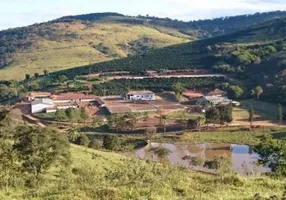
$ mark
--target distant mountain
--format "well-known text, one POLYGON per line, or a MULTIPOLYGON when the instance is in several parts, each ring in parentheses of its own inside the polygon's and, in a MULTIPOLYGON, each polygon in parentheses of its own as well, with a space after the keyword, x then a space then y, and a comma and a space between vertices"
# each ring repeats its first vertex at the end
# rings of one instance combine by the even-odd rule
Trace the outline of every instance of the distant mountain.
POLYGON ((222 18, 210 20, 203 20, 190 22, 186 22, 164 18, 140 16, 135 17, 122 15, 117 13, 101 13, 63 17, 46 23, 37 24, 26 27, 11 29, 0 32, 0 79, 23 79, 25 74, 42 73, 44 69, 51 72, 83 65, 127 57, 134 55, 144 55, 150 50, 201 39, 232 33, 236 31, 272 20, 278 18, 286 16, 286 12, 278 11, 273 12, 222 18))

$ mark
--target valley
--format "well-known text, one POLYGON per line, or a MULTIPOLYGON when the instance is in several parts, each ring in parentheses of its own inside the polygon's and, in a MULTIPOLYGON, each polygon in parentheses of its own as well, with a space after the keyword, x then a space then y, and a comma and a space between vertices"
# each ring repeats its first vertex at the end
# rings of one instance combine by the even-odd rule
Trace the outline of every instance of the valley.
POLYGON ((272 12, 187 22, 165 18, 145 16, 127 16, 116 13, 102 13, 68 16, 47 22, 0 32, 0 199, 91 199, 108 200, 141 199, 187 200, 192 199, 244 199, 265 200, 285 198, 286 157, 286 56, 286 11, 272 12))

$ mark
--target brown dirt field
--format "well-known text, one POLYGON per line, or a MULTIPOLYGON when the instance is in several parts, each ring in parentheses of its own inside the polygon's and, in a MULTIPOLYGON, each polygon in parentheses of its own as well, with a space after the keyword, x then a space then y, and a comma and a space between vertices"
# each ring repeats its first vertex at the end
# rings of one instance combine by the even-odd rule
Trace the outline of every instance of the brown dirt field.
POLYGON ((103 99, 105 103, 107 108, 113 113, 135 112, 155 111, 156 111, 161 108, 165 110, 173 110, 184 109, 184 107, 178 103, 169 101, 161 98, 162 97, 157 96, 155 101, 144 101, 138 102, 130 101, 126 101, 119 98, 103 99))

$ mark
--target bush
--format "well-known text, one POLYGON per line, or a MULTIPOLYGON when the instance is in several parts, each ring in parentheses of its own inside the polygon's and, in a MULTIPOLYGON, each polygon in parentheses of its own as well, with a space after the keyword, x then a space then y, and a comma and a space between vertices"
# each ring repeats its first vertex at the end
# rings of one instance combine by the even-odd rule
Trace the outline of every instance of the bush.
POLYGON ((80 136, 79 140, 79 144, 83 146, 88 146, 90 142, 88 137, 85 135, 81 135, 83 136, 80 136))
POLYGON ((96 149, 100 149, 101 147, 101 145, 99 141, 94 139, 95 140, 90 141, 89 145, 88 146, 89 148, 96 149))
POLYGON ((210 169, 213 169, 218 170, 222 168, 229 168, 230 164, 230 161, 228 159, 221 157, 218 157, 214 158, 214 160, 208 161, 205 162, 204 167, 206 167, 210 169))
POLYGON ((192 157, 190 161, 190 164, 196 166, 200 166, 201 168, 204 164, 205 163, 203 158, 201 157, 192 157))
POLYGON ((170 150, 163 147, 154 147, 156 148, 152 148, 151 151, 155 151, 153 152, 160 157, 164 157, 168 156, 171 152, 170 150))
POLYGON ((103 141, 103 146, 105 149, 112 150, 118 150, 120 147, 120 142, 118 136, 114 134, 108 134, 104 136, 103 141))

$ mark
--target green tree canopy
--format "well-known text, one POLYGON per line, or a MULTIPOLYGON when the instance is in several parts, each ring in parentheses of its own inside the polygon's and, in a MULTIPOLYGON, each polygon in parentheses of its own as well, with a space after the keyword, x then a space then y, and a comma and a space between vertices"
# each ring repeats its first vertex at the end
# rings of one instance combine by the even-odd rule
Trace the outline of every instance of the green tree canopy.
POLYGON ((255 151, 260 155, 261 159, 259 160, 260 164, 267 165, 272 169, 273 174, 279 177, 286 177, 286 142, 282 140, 277 140, 273 139, 270 135, 267 135, 262 138, 260 144, 255 147, 255 151))
POLYGON ((104 136, 103 141, 103 146, 105 149, 112 150, 118 150, 120 147, 120 142, 118 136, 114 134, 108 134, 104 136))
POLYGON ((36 127, 28 126, 22 126, 17 128, 17 132, 14 138, 14 143, 13 148, 17 151, 23 170, 28 173, 33 174, 38 181, 41 175, 52 166, 56 166, 57 164, 66 165, 70 164, 70 160, 69 143, 66 136, 62 134, 60 134, 56 131, 52 129, 36 127))
POLYGON ((241 87, 237 86, 230 86, 228 89, 228 96, 233 99, 239 99, 244 92, 244 91, 241 87))
POLYGON ((206 121, 209 123, 216 123, 220 121, 220 114, 219 110, 215 107, 210 107, 210 108, 206 110, 206 121))

